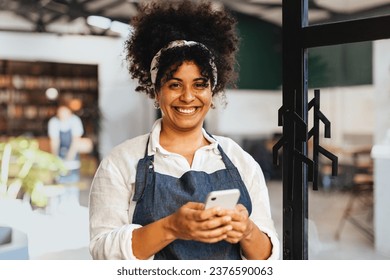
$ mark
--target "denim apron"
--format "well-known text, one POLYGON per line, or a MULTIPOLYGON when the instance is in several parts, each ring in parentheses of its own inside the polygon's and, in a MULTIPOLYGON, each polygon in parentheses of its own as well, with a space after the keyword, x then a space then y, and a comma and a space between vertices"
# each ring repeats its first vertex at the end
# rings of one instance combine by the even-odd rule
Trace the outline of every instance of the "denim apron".
POLYGON ((60 139, 59 153, 59 157, 63 159, 65 159, 66 156, 71 145, 72 139, 72 132, 70 128, 69 130, 65 131, 60 131, 59 139, 60 139))
MULTIPOLYGON (((72 130, 70 129, 66 131, 60 131, 60 143, 58 155, 60 158, 65 159, 70 148, 72 143, 72 130)), ((69 172, 65 175, 61 175, 57 178, 57 182, 60 183, 75 183, 79 181, 80 179, 80 169, 78 168, 79 169, 75 169, 69 170, 69 172)), ((79 161, 80 157, 78 153, 77 152, 75 159, 73 159, 79 161)))
MULTIPOLYGON (((237 169, 230 160, 219 145, 217 145, 226 168, 210 174, 200 171, 188 171, 180 178, 158 173, 154 171, 154 155, 147 155, 149 139, 146 146, 145 157, 138 161, 135 188, 135 192, 133 200, 137 202, 133 216, 133 223, 144 226, 176 212, 177 209, 186 203, 191 201, 196 202, 204 202, 207 195, 210 191, 226 189, 238 188, 241 194, 238 202, 245 206, 250 214, 252 206, 249 194, 245 185, 237 169)), ((177 239, 155 254, 154 259, 159 260, 190 259, 212 259, 216 260, 231 259, 241 259, 240 248, 240 244, 231 244, 225 241, 210 244, 196 241, 184 240, 177 239)))

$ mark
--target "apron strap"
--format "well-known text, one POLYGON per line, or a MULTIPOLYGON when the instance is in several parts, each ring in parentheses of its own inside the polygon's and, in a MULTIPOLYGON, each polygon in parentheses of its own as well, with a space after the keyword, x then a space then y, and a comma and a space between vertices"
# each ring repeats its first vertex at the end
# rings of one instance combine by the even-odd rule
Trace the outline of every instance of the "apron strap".
POLYGON ((147 179, 147 176, 153 176, 154 162, 154 155, 148 156, 148 149, 150 137, 150 133, 145 148, 144 158, 140 159, 137 165, 136 176, 135 189, 135 193, 133 199, 133 201, 137 201, 141 199, 143 195, 147 179))
MULTIPOLYGON (((220 144, 217 142, 217 144, 218 150, 219 150, 222 157, 222 161, 224 162, 226 169, 230 170, 235 168, 234 164, 233 164, 229 158, 225 153, 222 148, 220 144)), ((213 135, 206 131, 207 134, 212 138, 217 141, 217 140, 213 137, 213 135)))
POLYGON ((139 160, 137 167, 136 176, 135 189, 135 193, 133 199, 133 201, 137 201, 141 199, 143 195, 147 180, 148 175, 149 176, 153 177, 154 171, 154 155, 150 155, 152 156, 146 156, 143 158, 139 160))
POLYGON ((149 134, 146 145, 144 155, 144 157, 148 156, 148 149, 150 138, 150 134, 149 134))

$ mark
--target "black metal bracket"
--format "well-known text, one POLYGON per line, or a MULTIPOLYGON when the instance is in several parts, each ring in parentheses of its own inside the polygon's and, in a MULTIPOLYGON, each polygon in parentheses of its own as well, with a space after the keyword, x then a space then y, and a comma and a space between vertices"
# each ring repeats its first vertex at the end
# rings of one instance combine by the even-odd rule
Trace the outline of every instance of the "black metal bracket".
MULTIPOLYGON (((283 150, 288 153, 294 157, 293 165, 303 163, 307 165, 308 169, 308 180, 313 182, 314 170, 314 162, 299 151, 295 148, 296 141, 307 142, 308 138, 307 125, 305 122, 297 113, 287 109, 283 105, 278 111, 278 125, 280 126, 284 125, 287 130, 287 135, 295 135, 295 137, 289 139, 292 139, 292 143, 289 143, 284 135, 279 140, 273 147, 273 162, 275 165, 279 165, 278 158, 278 153, 283 146, 283 150)), ((286 180, 294 180, 295 172, 295 166, 288 169, 286 173, 286 180)), ((292 189, 288 189, 287 197, 289 200, 293 200, 293 193, 292 189)))
MULTIPOLYGON (((331 138, 331 123, 320 110, 320 90, 316 89, 314 92, 314 97, 308 104, 308 110, 313 109, 313 128, 307 133, 307 125, 297 113, 287 110, 282 106, 278 112, 278 125, 281 126, 283 125, 291 131, 287 132, 297 137, 293 139, 293 143, 289 143, 287 142, 284 135, 273 147, 273 162, 275 165, 279 165, 278 158, 278 152, 282 147, 291 154, 293 153, 295 158, 308 166, 308 181, 313 183, 313 190, 318 190, 319 164, 319 153, 331 160, 332 164, 332 176, 337 176, 338 170, 338 157, 324 148, 319 144, 320 132, 320 121, 324 123, 325 127, 325 138, 331 138), (313 138, 313 161, 295 149, 295 141, 297 140, 306 142, 311 138, 313 138)), ((287 177, 286 180, 293 180, 294 176, 294 166, 286 172, 287 177)), ((292 192, 289 191, 287 197, 292 200, 292 192)))
POLYGON ((322 147, 319 142, 320 132, 320 121, 324 123, 325 126, 324 135, 325 138, 331 138, 331 123, 326 117, 320 110, 320 90, 315 88, 314 93, 314 97, 308 104, 308 110, 313 109, 313 128, 309 131, 308 135, 308 139, 313 138, 313 153, 314 171, 313 186, 313 190, 318 190, 319 164, 319 153, 331 160, 332 164, 332 176, 337 176, 338 170, 338 157, 332 153, 322 147))

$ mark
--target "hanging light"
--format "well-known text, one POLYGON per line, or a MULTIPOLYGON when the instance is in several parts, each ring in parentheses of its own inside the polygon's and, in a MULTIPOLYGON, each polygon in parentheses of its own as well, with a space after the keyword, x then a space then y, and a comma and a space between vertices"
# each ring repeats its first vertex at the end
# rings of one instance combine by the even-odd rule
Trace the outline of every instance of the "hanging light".
POLYGON ((118 21, 113 21, 111 24, 110 30, 117 33, 121 34, 123 36, 128 36, 132 31, 132 27, 128 24, 123 23, 118 21))
POLYGON ((50 100, 56 100, 58 96, 58 94, 59 94, 57 89, 55 88, 48 88, 45 93, 47 98, 50 100))
POLYGON ((87 22, 89 25, 103 29, 105 29, 105 30, 110 28, 112 21, 108 18, 100 16, 88 16, 87 18, 87 22))
POLYGON ((81 99, 75 98, 77 99, 73 99, 69 102, 69 106, 72 111, 78 111, 82 109, 83 104, 81 99))

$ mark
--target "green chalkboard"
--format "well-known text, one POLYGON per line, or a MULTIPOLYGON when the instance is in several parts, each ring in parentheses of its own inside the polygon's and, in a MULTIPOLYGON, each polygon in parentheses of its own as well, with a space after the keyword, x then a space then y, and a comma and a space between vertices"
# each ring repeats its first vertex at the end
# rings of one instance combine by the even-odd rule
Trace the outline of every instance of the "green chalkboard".
MULTIPOLYGON (((282 84, 282 27, 251 16, 239 14, 234 14, 238 20, 238 32, 241 38, 240 49, 238 54, 239 70, 239 80, 237 84, 239 89, 250 89, 271 90, 280 89, 282 84)), ((309 68, 309 88, 320 87, 350 86, 357 85, 372 84, 373 80, 372 75, 372 42, 357 43, 314 48, 308 50, 309 56, 308 62, 309 68)))

